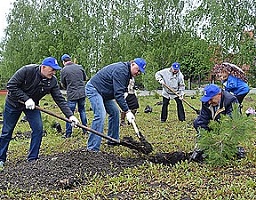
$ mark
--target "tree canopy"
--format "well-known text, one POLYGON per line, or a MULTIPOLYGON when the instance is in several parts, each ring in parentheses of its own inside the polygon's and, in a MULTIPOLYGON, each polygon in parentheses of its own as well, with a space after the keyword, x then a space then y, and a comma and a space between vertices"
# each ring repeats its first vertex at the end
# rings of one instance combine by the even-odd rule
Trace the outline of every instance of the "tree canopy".
POLYGON ((233 61, 238 65, 246 64, 251 66, 252 79, 254 77, 255 67, 255 38, 246 36, 245 31, 254 31, 256 23, 255 18, 256 5, 254 1, 227 0, 217 1, 203 0, 195 4, 193 0, 173 0, 169 1, 155 0, 120 0, 114 1, 96 0, 68 0, 64 1, 56 0, 49 1, 43 0, 16 0, 12 9, 7 18, 8 24, 5 37, 1 44, 1 56, 0 73, 1 77, 8 78, 18 69, 24 65, 31 63, 40 63, 44 57, 53 56, 60 60, 61 54, 68 53, 84 67, 89 77, 104 66, 113 62, 132 60, 136 57, 143 57, 147 62, 146 74, 138 78, 136 82, 147 89, 155 89, 158 85, 154 79, 155 72, 163 68, 168 67, 174 62, 180 62, 182 71, 187 79, 195 80, 199 77, 207 77, 210 70, 216 62, 224 61, 232 53, 236 55, 233 61))

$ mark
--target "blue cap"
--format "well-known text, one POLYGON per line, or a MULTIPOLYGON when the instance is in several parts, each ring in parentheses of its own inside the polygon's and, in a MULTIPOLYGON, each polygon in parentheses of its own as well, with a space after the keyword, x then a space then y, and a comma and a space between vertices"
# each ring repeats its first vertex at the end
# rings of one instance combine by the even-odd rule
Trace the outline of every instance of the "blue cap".
POLYGON ((71 59, 71 58, 68 54, 64 54, 63 56, 62 54, 61 61, 63 61, 67 58, 71 59))
POLYGON ((172 65, 172 68, 175 70, 179 70, 180 68, 180 64, 176 62, 175 61, 172 65))
POLYGON ((48 57, 44 59, 42 63, 42 65, 51 67, 52 68, 55 70, 61 70, 62 69, 58 64, 57 60, 53 57, 48 57))
POLYGON ((207 85, 204 89, 204 95, 200 100, 203 102, 207 102, 213 97, 221 92, 221 90, 217 85, 213 84, 211 84, 207 85))
POLYGON ((146 61, 144 59, 140 58, 135 58, 134 61, 139 67, 139 70, 143 73, 145 73, 146 63, 146 61))

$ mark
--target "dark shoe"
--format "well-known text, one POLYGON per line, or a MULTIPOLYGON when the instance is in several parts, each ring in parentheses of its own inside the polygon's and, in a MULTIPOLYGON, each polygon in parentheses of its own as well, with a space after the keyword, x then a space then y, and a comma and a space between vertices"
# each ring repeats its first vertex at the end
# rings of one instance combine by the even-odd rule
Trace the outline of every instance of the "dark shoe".
POLYGON ((244 148, 242 147, 238 147, 237 158, 240 159, 245 158, 246 157, 246 153, 244 148))
POLYGON ((161 123, 165 123, 166 121, 165 120, 161 120, 161 123))
POLYGON ((62 133, 62 129, 61 125, 57 122, 53 125, 53 129, 54 127, 56 129, 58 133, 62 133))
POLYGON ((152 109, 148 104, 144 110, 144 113, 151 113, 152 111, 152 109))

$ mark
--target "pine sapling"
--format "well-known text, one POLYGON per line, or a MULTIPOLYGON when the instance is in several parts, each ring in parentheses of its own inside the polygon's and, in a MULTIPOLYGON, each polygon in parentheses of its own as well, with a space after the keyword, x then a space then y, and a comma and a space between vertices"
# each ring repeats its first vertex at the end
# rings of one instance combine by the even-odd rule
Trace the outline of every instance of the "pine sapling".
POLYGON ((206 162, 214 166, 222 166, 227 164, 231 160, 235 158, 238 151, 238 147, 241 146, 245 147, 246 144, 251 141, 251 139, 256 136, 254 132, 255 128, 255 122, 252 117, 248 117, 245 115, 240 114, 240 110, 238 105, 233 105, 232 117, 224 115, 222 115, 220 121, 211 121, 209 124, 211 131, 207 131, 204 129, 200 129, 200 136, 198 139, 198 147, 203 150, 206 157, 206 162))

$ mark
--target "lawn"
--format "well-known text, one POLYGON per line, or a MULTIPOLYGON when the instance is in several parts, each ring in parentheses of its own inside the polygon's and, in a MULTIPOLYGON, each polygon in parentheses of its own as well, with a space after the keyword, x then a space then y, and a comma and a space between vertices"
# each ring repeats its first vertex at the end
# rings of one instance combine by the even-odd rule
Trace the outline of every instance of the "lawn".
MULTIPOLYGON (((255 180, 256 168, 256 161, 254 141, 250 144, 244 144, 247 152, 246 158, 232 161, 227 166, 213 167, 205 163, 183 161, 172 166, 151 162, 151 158, 158 153, 190 152, 194 149, 196 132, 191 124, 196 116, 196 112, 185 104, 186 122, 179 122, 177 118, 175 101, 170 101, 168 119, 166 123, 160 123, 161 105, 157 105, 161 100, 158 94, 145 97, 139 96, 140 107, 136 117, 136 123, 140 131, 153 146, 153 152, 147 156, 123 146, 108 147, 103 139, 100 153, 92 153, 86 152, 87 135, 83 135, 81 129, 75 129, 71 139, 63 139, 61 133, 51 126, 56 122, 60 122, 63 132, 65 128, 65 122, 46 114, 42 114, 46 133, 41 148, 39 161, 35 163, 25 162, 30 140, 26 133, 30 130, 27 122, 19 122, 15 129, 13 137, 9 147, 8 158, 5 169, 0 174, 0 199, 184 199, 256 199, 256 184, 255 180), (153 113, 144 113, 144 108, 148 105, 152 107, 153 113)), ((61 115, 60 111, 48 95, 41 103, 41 107, 61 115)), ((132 125, 120 128, 121 138, 125 136, 132 136, 136 141, 138 139, 132 125)), ((249 107, 255 107, 256 95, 250 94, 244 99, 243 112, 249 107)), ((200 108, 199 95, 194 98, 186 97, 187 101, 196 108, 200 108)), ((92 120, 92 114, 88 99, 86 106, 87 115, 90 125, 92 120)), ((3 106, 5 97, 1 96, 1 101, 3 106)), ((106 124, 105 133, 107 128, 106 124)))

